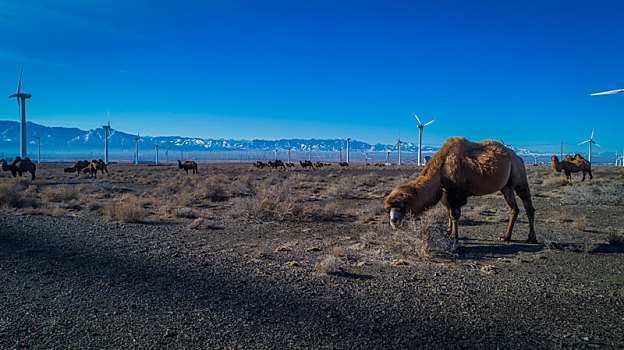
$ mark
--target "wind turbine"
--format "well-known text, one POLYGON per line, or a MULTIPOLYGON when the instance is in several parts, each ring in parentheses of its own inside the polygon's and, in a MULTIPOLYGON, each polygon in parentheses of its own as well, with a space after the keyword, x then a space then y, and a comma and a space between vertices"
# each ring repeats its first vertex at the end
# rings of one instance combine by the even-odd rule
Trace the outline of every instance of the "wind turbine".
POLYGON ((136 143, 135 158, 135 164, 138 165, 139 163, 139 142, 141 138, 139 133, 137 133, 137 137, 135 139, 136 143))
POLYGON ((401 166, 401 144, 404 143, 400 140, 400 136, 397 141, 398 155, 398 166, 401 166))
POLYGON ((108 164, 109 162, 109 145, 108 145, 110 130, 111 129, 110 124, 110 118, 108 110, 107 113, 107 117, 108 121, 107 125, 104 125, 103 127, 105 131, 105 164, 108 164))
POLYGON ((592 130, 592 133, 589 139, 578 144, 580 145, 585 143, 589 143, 589 155, 588 160, 591 165, 592 146, 592 143, 599 147, 600 147, 593 139, 594 134, 594 130, 592 130))
POLYGON ((170 164, 169 163, 168 157, 168 153, 169 149, 168 148, 164 148, 166 157, 166 165, 170 164))
POLYGON ((16 97, 18 105, 18 109, 21 113, 20 122, 20 158, 27 158, 27 147, 26 124, 26 105, 25 100, 32 97, 32 95, 25 93, 21 93, 21 84, 23 72, 23 64, 22 66, 18 86, 17 93, 8 97, 11 98, 16 97), (21 99, 21 104, 19 103, 21 99))
POLYGON ((347 138, 346 141, 347 141, 346 154, 346 159, 347 165, 350 165, 350 138, 347 138))
POLYGON ((421 166, 422 143, 422 138, 423 128, 428 125, 429 125, 435 121, 435 119, 425 124, 422 124, 422 123, 416 114, 414 112, 414 115, 418 121, 419 137, 419 142, 418 157, 417 166, 421 166))
POLYGON ((158 153, 159 145, 157 144, 155 145, 156 153, 156 163, 154 164, 159 165, 159 151, 158 153))
POLYGON ((590 94, 590 96, 604 95, 611 94, 615 94, 620 92, 624 92, 624 89, 615 89, 617 90, 613 90, 602 92, 601 92, 590 94))

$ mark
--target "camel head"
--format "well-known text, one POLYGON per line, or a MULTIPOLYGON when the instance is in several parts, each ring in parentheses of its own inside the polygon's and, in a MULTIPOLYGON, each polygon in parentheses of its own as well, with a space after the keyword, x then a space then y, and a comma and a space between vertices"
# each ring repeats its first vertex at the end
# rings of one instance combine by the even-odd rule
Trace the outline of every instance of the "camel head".
POLYGON ((551 165, 554 170, 558 172, 561 172, 562 170, 562 166, 557 156, 556 155, 552 155, 554 156, 551 156, 551 165))
POLYGON ((385 199, 384 204, 385 211, 389 213, 390 223, 393 229, 396 229, 407 214, 419 215, 426 208, 418 208, 418 194, 415 188, 408 184, 396 187, 385 199))

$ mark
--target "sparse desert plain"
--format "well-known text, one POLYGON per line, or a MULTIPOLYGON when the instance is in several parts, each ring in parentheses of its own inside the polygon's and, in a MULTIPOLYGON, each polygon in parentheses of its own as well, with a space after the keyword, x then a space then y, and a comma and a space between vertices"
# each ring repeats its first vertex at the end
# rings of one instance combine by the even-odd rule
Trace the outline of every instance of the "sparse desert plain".
POLYGON ((572 186, 550 167, 526 165, 536 213, 537 244, 526 244, 527 220, 522 208, 510 244, 498 241, 507 227, 507 207, 501 193, 471 198, 462 211, 458 243, 446 239, 447 214, 440 206, 392 231, 382 201, 394 186, 417 176, 421 167, 328 166, 315 170, 297 168, 285 170, 257 169, 250 165, 199 165, 199 174, 187 174, 176 165, 162 166, 110 164, 108 175, 99 173, 96 178, 62 172, 66 164, 41 164, 34 182, 27 176, 13 180, 8 172, 0 172, 0 348, 67 349, 122 348, 327 348, 331 349, 410 348, 448 349, 453 348, 620 348, 624 346, 624 167, 594 167, 594 179, 580 182, 581 174, 574 174, 572 186))

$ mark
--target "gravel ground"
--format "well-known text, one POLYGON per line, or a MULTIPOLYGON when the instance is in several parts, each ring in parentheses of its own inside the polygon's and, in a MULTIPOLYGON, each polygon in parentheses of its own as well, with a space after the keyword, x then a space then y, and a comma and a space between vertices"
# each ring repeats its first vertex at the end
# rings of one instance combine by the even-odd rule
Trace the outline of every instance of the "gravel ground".
MULTIPOLYGON (((207 228, 190 229, 188 220, 151 221, 146 223, 120 223, 104 220, 100 214, 67 212, 60 216, 29 215, 13 209, 0 214, 0 348, 72 349, 77 348, 422 348, 624 348, 624 250, 605 241, 610 228, 622 226, 622 206, 565 206, 570 215, 585 214, 591 228, 582 233, 550 217, 561 208, 559 190, 548 191, 537 186, 535 199, 538 215, 536 224, 542 245, 524 245, 526 220, 519 220, 512 243, 503 244, 494 239, 505 230, 505 220, 489 220, 489 210, 476 219, 460 223, 461 247, 450 257, 405 257, 405 264, 392 264, 400 256, 360 247, 366 232, 380 230, 382 223, 365 223, 342 216, 330 221, 300 220, 272 220, 253 222, 227 217, 228 201, 211 203, 214 216, 207 228), (336 274, 323 274, 314 265, 331 255, 334 246, 346 247, 348 253, 338 259, 341 265, 336 274)), ((472 198, 467 209, 489 207, 505 211, 502 196, 472 198)), ((373 198, 351 198, 340 201, 342 207, 377 199, 373 198)), ((149 185, 127 183, 123 186, 149 190, 149 185)), ((39 186, 59 182, 49 175, 39 186)), ((382 177, 399 174, 375 169, 382 177)))

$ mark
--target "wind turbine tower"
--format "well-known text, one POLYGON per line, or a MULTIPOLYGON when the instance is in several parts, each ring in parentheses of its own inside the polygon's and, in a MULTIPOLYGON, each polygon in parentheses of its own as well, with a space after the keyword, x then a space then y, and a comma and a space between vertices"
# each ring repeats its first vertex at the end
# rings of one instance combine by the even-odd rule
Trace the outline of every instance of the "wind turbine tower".
POLYGON ((105 164, 109 164, 109 144, 108 144, 110 132, 110 117, 108 111, 107 113, 107 117, 108 121, 107 125, 104 125, 103 127, 105 131, 105 164))
POLYGON ((397 141, 398 155, 398 166, 401 166, 401 144, 404 142, 402 142, 399 137, 397 141))
POLYGON ((140 135, 141 134, 137 133, 137 137, 135 139, 136 143, 135 154, 135 164, 138 165, 139 163, 139 147, 140 135))
POLYGON ((428 125, 429 125, 435 121, 435 119, 425 124, 422 124, 422 123, 416 114, 414 112, 414 115, 418 121, 419 137, 419 143, 418 154, 417 165, 421 167, 422 151, 422 138, 423 128, 428 125))
POLYGON ((159 145, 157 144, 155 145, 156 153, 156 165, 159 165, 159 154, 158 149, 159 151, 159 145))
POLYGON ((346 154, 346 161, 349 166, 350 164, 350 138, 347 138, 346 141, 347 141, 346 154))
POLYGON ((26 124, 26 105, 25 100, 32 97, 32 95, 25 93, 21 93, 21 85, 23 70, 23 64, 18 85, 17 93, 8 97, 11 98, 16 97, 18 105, 18 109, 20 112, 20 158, 27 158, 27 147, 26 124))
POLYGON ((589 143, 589 155, 588 160, 591 165, 592 146, 592 143, 599 147, 600 147, 593 139, 594 134, 594 130, 592 130, 592 133, 589 139, 578 144, 580 145, 585 143, 589 143))

